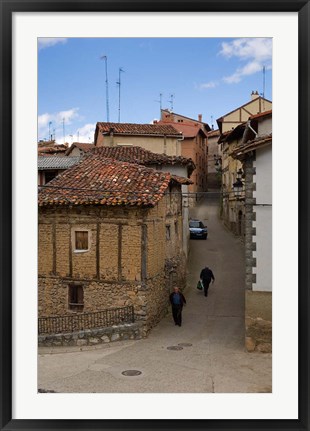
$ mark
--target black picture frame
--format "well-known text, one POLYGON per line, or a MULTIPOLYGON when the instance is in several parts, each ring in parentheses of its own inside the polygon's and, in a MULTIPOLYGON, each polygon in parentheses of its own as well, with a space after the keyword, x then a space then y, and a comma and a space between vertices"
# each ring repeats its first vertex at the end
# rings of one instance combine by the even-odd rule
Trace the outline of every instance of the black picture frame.
MULTIPOLYGON (((101 1, 54 1, 46 0, 21 1, 0 0, 1 26, 1 120, 0 161, 1 165, 0 176, 1 197, 0 206, 1 219, 0 240, 0 269, 1 279, 0 300, 1 314, 0 327, 1 331, 0 348, 1 359, 0 384, 0 416, 1 430, 37 430, 57 429, 92 430, 96 429, 109 430, 214 430, 310 430, 309 421, 309 296, 308 292, 309 280, 309 220, 309 156, 308 152, 309 134, 309 50, 310 12, 309 1, 293 0, 246 0, 232 1, 226 0, 186 2, 182 0, 176 1, 121 1, 115 0, 101 1), (298 271, 299 281, 298 317, 299 329, 298 341, 299 345, 298 381, 299 389, 299 416, 297 420, 125 420, 20 420, 12 419, 12 261, 12 188, 12 27, 12 13, 17 12, 95 12, 97 11, 126 12, 235 12, 298 12, 299 97, 298 150, 298 187, 299 209, 298 217, 299 229, 299 243, 298 247, 299 259, 298 271)), ((289 168, 285 167, 287 176, 289 182, 289 168)), ((294 140, 296 136, 295 130, 290 137, 294 140)))

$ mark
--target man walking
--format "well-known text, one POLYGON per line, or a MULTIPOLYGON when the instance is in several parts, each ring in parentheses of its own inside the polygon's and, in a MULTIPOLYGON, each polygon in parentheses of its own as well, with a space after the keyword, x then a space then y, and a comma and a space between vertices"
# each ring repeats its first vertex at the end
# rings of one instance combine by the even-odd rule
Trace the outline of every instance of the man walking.
POLYGON ((186 301, 184 296, 180 291, 178 287, 174 287, 174 291, 170 294, 169 299, 172 306, 172 312, 175 325, 181 326, 182 322, 182 309, 184 304, 186 304, 186 301))
POLYGON ((208 291, 209 285, 212 279, 212 283, 214 283, 215 279, 215 278, 211 269, 206 266, 207 267, 203 268, 200 274, 200 279, 202 280, 204 288, 204 294, 207 298, 208 294, 208 291))

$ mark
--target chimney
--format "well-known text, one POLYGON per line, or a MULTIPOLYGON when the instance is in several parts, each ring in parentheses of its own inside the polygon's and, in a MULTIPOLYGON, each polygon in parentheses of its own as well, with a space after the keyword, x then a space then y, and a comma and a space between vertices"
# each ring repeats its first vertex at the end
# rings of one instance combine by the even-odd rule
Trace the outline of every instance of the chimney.
POLYGON ((255 100, 256 99, 260 96, 259 95, 258 91, 252 91, 251 96, 251 100, 255 100))
POLYGON ((198 114, 198 121, 201 122, 202 122, 202 114, 198 114))

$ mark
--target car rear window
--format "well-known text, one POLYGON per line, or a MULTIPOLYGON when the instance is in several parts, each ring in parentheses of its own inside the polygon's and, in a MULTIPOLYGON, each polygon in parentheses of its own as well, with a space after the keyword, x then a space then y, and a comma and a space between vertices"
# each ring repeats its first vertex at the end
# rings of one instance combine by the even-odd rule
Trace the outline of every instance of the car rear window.
POLYGON ((203 224, 201 222, 197 221, 191 221, 189 225, 190 225, 191 228, 202 228, 203 226, 203 224))

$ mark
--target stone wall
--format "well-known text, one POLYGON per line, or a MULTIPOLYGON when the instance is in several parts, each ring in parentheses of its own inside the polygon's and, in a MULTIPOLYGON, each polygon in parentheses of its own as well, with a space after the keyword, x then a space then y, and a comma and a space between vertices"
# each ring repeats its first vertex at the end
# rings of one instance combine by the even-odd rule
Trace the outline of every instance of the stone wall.
POLYGON ((245 343, 248 351, 258 351, 264 353, 270 353, 272 350, 272 296, 271 292, 264 292, 246 291, 245 306, 245 318, 246 336, 245 343))
POLYGON ((185 286, 185 258, 182 248, 182 217, 181 194, 169 193, 155 207, 150 209, 85 207, 48 209, 39 209, 39 250, 38 305, 39 317, 68 314, 77 310, 69 304, 69 290, 73 286, 83 286, 83 304, 79 311, 86 313, 112 308, 133 305, 136 319, 142 321, 146 332, 164 316, 168 308, 168 296, 174 285, 185 286), (74 235, 79 230, 88 231, 88 250, 75 250, 74 235), (171 239, 167 238, 166 225, 170 226, 171 239))
POLYGON ((272 296, 271 292, 265 292, 253 291, 253 284, 256 283, 256 259, 254 256, 256 249, 256 243, 253 238, 257 235, 255 224, 256 216, 254 209, 257 200, 253 197, 253 193, 256 189, 256 184, 252 181, 255 174, 255 169, 253 166, 254 156, 248 158, 244 161, 245 183, 246 183, 245 192, 245 233, 246 275, 245 284, 246 288, 245 309, 245 329, 246 327, 245 341, 246 349, 249 351, 271 352, 272 348, 272 296))
POLYGON ((40 335, 38 338, 38 344, 40 347, 73 346, 90 346, 109 343, 114 341, 133 340, 138 340, 145 336, 143 325, 139 322, 136 323, 114 326, 108 328, 92 329, 70 333, 46 335, 40 335))

